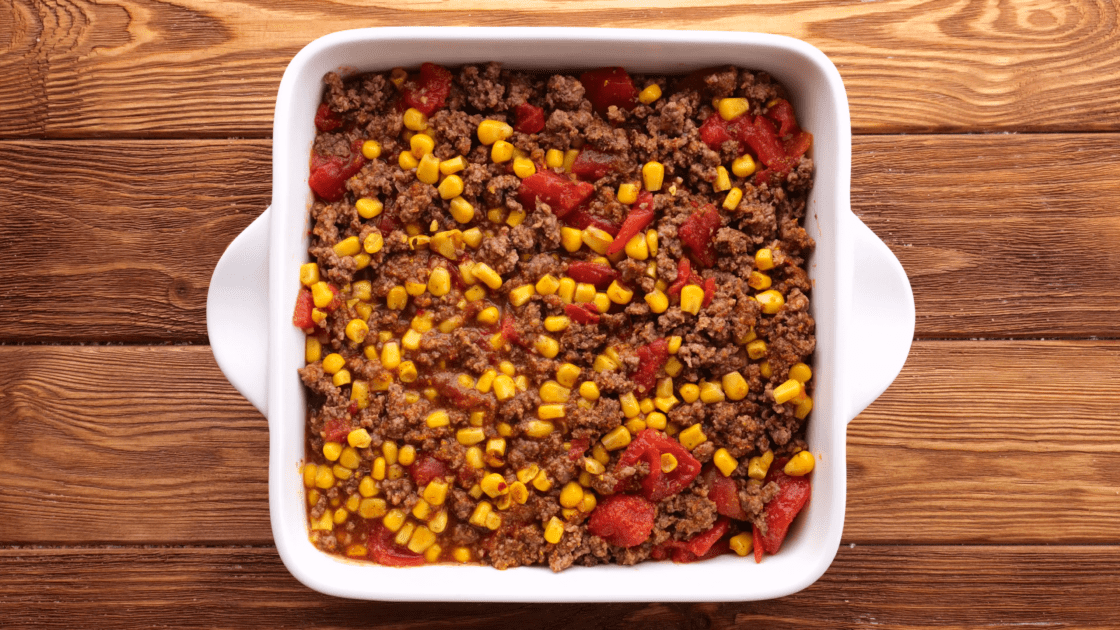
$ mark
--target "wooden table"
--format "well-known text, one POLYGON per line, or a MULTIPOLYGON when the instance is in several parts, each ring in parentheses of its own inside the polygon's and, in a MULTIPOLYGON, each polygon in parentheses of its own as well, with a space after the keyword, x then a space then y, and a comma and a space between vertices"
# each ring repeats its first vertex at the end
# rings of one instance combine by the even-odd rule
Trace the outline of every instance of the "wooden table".
POLYGON ((1026 2, 897 0, 830 4, 811 0, 659 2, 650 10, 612 1, 508 0, 415 3, 100 0, 92 2, 8 0, 0 8, 0 467, 0 627, 224 626, 249 627, 624 627, 835 626, 1120 625, 1120 134, 1120 17, 1115 3, 1084 0, 1026 2), (562 25, 768 31, 800 37, 823 49, 839 67, 849 93, 854 131, 852 200, 855 211, 896 253, 911 277, 918 309, 916 337, 906 368, 892 387, 849 426, 849 510, 842 546, 829 572, 811 588, 781 600, 746 604, 648 605, 421 605, 354 602, 325 597, 298 585, 277 559, 268 523, 266 421, 230 387, 211 359, 204 318, 207 283, 223 248, 269 203, 271 118, 278 81, 289 58, 314 37, 348 27, 407 25, 562 25))

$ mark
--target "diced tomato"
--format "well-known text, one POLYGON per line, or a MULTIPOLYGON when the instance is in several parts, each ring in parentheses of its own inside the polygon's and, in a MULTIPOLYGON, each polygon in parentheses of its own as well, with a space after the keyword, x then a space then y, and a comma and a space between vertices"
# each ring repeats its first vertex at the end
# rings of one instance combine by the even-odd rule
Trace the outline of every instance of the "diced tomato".
POLYGON ((600 115, 606 115, 610 106, 614 105, 621 109, 632 110, 637 104, 638 92, 626 71, 620 67, 598 69, 583 73, 579 78, 586 91, 586 96, 600 115))
POLYGON ((640 233, 651 223, 655 217, 654 200, 652 194, 647 191, 642 191, 628 213, 626 218, 619 229, 615 239, 607 249, 607 255, 613 255, 623 251, 627 243, 631 238, 640 233))
POLYGON ((581 179, 592 181, 598 180, 616 168, 616 157, 611 154, 589 149, 583 149, 578 155, 572 165, 571 172, 581 179))
POLYGON ((721 224, 721 219, 718 211, 713 204, 707 204, 699 210, 692 213, 681 226, 678 231, 678 236, 681 242, 689 248, 696 260, 701 266, 710 267, 715 264, 715 253, 712 241, 721 224))
POLYGON ((613 237, 617 235, 619 231, 619 227, 600 218, 592 215, 583 208, 578 208, 562 218, 563 222, 570 227, 582 230, 590 226, 593 226, 603 230, 613 237))
POLYGON ((704 296, 702 304, 702 308, 707 308, 713 300, 716 287, 715 278, 709 278, 704 280, 702 285, 704 292, 704 296))
MULTIPOLYGON (((615 469, 616 471, 644 460, 649 466, 649 472, 641 481, 642 495, 647 499, 656 503, 679 492, 688 486, 700 472, 701 464, 678 442, 653 429, 647 429, 640 432, 628 446, 620 457, 615 469), (667 474, 661 471, 661 457, 662 453, 670 453, 678 460, 677 467, 667 474)), ((621 482, 616 486, 615 491, 622 490, 625 483, 621 482)))
POLYGON ((720 517, 710 529, 705 532, 698 534, 687 541, 687 550, 699 557, 705 555, 719 539, 723 537, 728 531, 730 527, 730 520, 726 517, 720 517))
POLYGON ((656 377, 658 373, 668 360, 668 343, 666 339, 658 339, 637 349, 639 364, 637 370, 629 376, 636 383, 639 394, 644 394, 653 388, 656 381, 656 377))
POLYGON ((448 469, 445 463, 428 454, 418 454, 413 464, 408 467, 410 476, 417 487, 424 487, 434 479, 443 477, 449 474, 448 469))
POLYGON ((787 475, 782 471, 787 459, 778 459, 773 462, 764 483, 774 482, 778 484, 778 494, 765 505, 764 516, 767 532, 761 535, 761 542, 766 553, 773 554, 777 553, 793 520, 809 501, 811 496, 811 483, 808 477, 795 477, 787 475))
POLYGON ((509 342, 524 346, 524 340, 518 331, 515 326, 515 317, 508 313, 502 316, 500 327, 500 332, 503 338, 509 342))
POLYGON ((708 487, 708 498, 716 504, 717 512, 724 516, 738 520, 746 520, 750 517, 742 508, 738 494, 738 487, 735 481, 722 475, 713 465, 704 474, 708 487))
POLYGON ((581 458, 589 447, 589 438, 576 438, 571 440, 568 455, 569 460, 575 461, 581 458))
POLYGON ((782 160, 786 158, 786 153, 774 127, 773 122, 763 116, 756 116, 751 125, 744 124, 737 126, 738 138, 749 146, 754 152, 762 163, 768 168, 776 168, 782 164, 782 160))
POLYGON ((314 121, 319 132, 328 132, 333 131, 342 126, 343 122, 340 116, 330 108, 328 104, 322 103, 317 109, 314 121))
POLYGON ((780 125, 778 135, 782 137, 798 134, 800 130, 791 104, 786 99, 776 99, 773 105, 769 107, 765 115, 772 120, 780 125))
POLYGON ((758 527, 757 526, 752 529, 753 552, 756 563, 761 563, 764 552, 762 536, 758 527))
POLYGON ((414 80, 410 78, 402 87, 402 100, 405 105, 416 109, 427 116, 444 107, 452 82, 452 74, 446 69, 433 63, 423 63, 420 69, 419 77, 414 80))
POLYGON ((789 140, 784 142, 784 148, 788 158, 798 158, 802 156, 808 151, 812 144, 813 135, 810 132, 802 131, 789 140))
POLYGON ((474 388, 464 388, 458 383, 457 378, 448 373, 440 373, 432 377, 429 381, 439 394, 450 402, 452 406, 461 409, 468 409, 480 407, 488 407, 493 398, 478 391, 474 388))
POLYGON ((619 494, 610 496, 600 502, 591 514, 588 524, 589 532, 604 539, 608 544, 628 548, 641 544, 650 538, 658 509, 655 504, 639 496, 619 494))
POLYGON ((527 103, 521 103, 515 110, 516 122, 514 126, 515 130, 521 133, 531 134, 538 133, 544 129, 545 123, 544 110, 540 108, 527 103))
POLYGON ((312 318, 312 311, 314 307, 313 297, 309 288, 303 287, 298 293, 292 321, 295 326, 302 329, 314 328, 315 324, 312 318))
POLYGON ((729 543, 724 538, 728 532, 731 522, 726 518, 720 518, 710 529, 694 536, 686 541, 678 541, 670 540, 660 544, 651 551, 651 555, 657 559, 663 559, 672 555, 673 562, 680 563, 686 563, 704 560, 721 555, 729 550, 729 543))
POLYGON ((325 423, 323 431, 323 440, 329 442, 340 442, 344 441, 352 429, 351 425, 349 421, 337 418, 332 418, 325 423))
POLYGON ((581 324, 588 325, 598 324, 600 320, 597 307, 593 304, 589 303, 571 304, 565 305, 565 314, 573 321, 581 324))
POLYGON ((713 113, 702 123, 699 129, 701 140, 712 149, 718 151, 723 143, 735 139, 731 128, 725 120, 717 113, 713 113))
POLYGON ((425 563, 424 557, 396 545, 392 539, 394 534, 382 525, 377 525, 369 534, 367 545, 370 559, 381 565, 399 567, 420 566, 425 563))
POLYGON ((358 172, 367 161, 361 151, 361 140, 355 140, 351 146, 351 156, 347 161, 338 156, 332 156, 328 158, 321 156, 313 156, 311 171, 308 182, 313 191, 323 200, 331 202, 340 200, 345 194, 345 184, 347 180, 358 172))
POLYGON ((594 194, 594 186, 588 182, 576 182, 552 171, 544 170, 535 173, 521 180, 517 195, 518 199, 527 210, 533 210, 538 199, 550 206, 555 216, 561 218, 575 210, 594 194))
POLYGON ((574 261, 569 264, 567 275, 578 282, 582 282, 595 285, 599 289, 604 289, 613 281, 617 278, 618 274, 614 269, 607 265, 586 261, 574 261))
POLYGON ((692 276, 690 259, 684 258, 678 262, 677 277, 669 287, 666 293, 670 296, 678 295, 683 287, 689 283, 692 276))

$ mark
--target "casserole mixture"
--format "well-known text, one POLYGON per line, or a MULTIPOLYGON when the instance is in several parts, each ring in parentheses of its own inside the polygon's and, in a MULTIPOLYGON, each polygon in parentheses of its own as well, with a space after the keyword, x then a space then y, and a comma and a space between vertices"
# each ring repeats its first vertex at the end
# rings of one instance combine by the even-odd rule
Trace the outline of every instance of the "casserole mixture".
POLYGON ((803 438, 813 381, 808 363, 815 345, 805 261, 814 244, 801 225, 813 170, 810 133, 801 130, 783 89, 765 74, 726 66, 678 77, 629 75, 622 67, 559 75, 508 71, 493 63, 449 70, 433 64, 349 77, 328 74, 310 164, 311 262, 302 266, 294 323, 306 332, 306 366, 299 371, 309 399, 305 482, 311 540, 323 551, 400 567, 436 562, 477 562, 501 568, 547 563, 556 572, 570 566, 666 559, 689 563, 730 552, 743 556, 777 552, 792 520, 809 500, 813 458, 803 438))

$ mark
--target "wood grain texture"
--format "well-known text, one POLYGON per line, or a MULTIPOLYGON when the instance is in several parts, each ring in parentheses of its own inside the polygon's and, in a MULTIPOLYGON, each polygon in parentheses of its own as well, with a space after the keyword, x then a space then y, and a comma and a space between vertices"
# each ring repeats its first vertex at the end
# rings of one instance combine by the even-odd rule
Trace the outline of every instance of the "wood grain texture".
POLYGON ((853 142, 852 209, 892 248, 910 277, 917 309, 917 337, 960 338, 985 337, 1120 337, 1120 249, 1113 244, 1120 242, 1120 163, 1117 159, 1117 136, 1072 134, 895 137, 861 137, 853 142))
POLYGON ((359 27, 425 25, 526 26, 579 26, 761 31, 801 37, 825 51, 841 70, 852 106, 853 127, 859 132, 1018 130, 1057 131, 1118 129, 1120 62, 1116 4, 1100 0, 1017 2, 926 0, 826 3, 809 0, 742 3, 709 0, 690 4, 660 1, 637 8, 623 1, 502 0, 491 2, 468 0, 408 5, 378 2, 300 1, 123 0, 110 4, 48 0, 13 0, 0 19, 15 25, 0 57, 0 83, 21 97, 0 103, 0 137, 158 136, 189 137, 266 136, 270 133, 273 101, 283 69, 298 50, 321 34, 359 27))
POLYGON ((270 540, 267 512, 267 423, 224 379, 207 347, 85 347, 0 347, 0 488, 0 540, 44 544, 80 541, 98 543, 257 543, 270 540))
POLYGON ((0 203, 0 245, 5 253, 0 262, 0 342, 180 341, 205 342, 205 302, 210 276, 226 245, 268 206, 271 177, 269 141, 86 142, 0 142, 0 187, 6 191, 0 203))
POLYGON ((11 628, 72 628, 75 621, 120 629, 169 625, 176 627, 297 628, 381 627, 386 629, 531 627, 540 629, 649 627, 690 629, 746 627, 915 627, 962 628, 995 625, 1036 625, 1066 627, 1114 627, 1120 620, 1115 598, 1120 589, 1120 547, 889 547, 841 547, 832 567, 819 581, 801 593, 765 602, 682 604, 531 605, 363 602, 331 598, 306 589, 288 574, 273 548, 0 549, 0 617, 11 628))
MULTIPOLYGON (((917 342, 905 370, 893 386, 849 427, 849 496, 845 543, 1120 543, 1120 439, 1115 430, 1115 410, 1120 402, 1120 342, 940 342, 917 342)), ((267 428, 263 419, 226 383, 206 347, 37 347, 0 347, 0 486, 0 544, 268 544, 272 539, 267 517, 267 428), (66 519, 73 527, 42 527, 49 519, 66 519)))
MULTIPOLYGON (((852 208, 892 248, 908 272, 917 302, 917 338, 1120 337, 1120 249, 1106 245, 1120 240, 1120 164, 1114 158, 1118 134, 857 137, 853 148, 852 208), (1062 164, 1061 182, 1055 182, 1055 164, 1062 164)), ((92 141, 0 141, 0 184, 8 193, 0 198, 0 243, 8 254, 0 259, 0 342, 127 342, 205 341, 205 298, 213 267, 229 242, 268 204, 270 193, 270 144, 266 141, 92 141)))

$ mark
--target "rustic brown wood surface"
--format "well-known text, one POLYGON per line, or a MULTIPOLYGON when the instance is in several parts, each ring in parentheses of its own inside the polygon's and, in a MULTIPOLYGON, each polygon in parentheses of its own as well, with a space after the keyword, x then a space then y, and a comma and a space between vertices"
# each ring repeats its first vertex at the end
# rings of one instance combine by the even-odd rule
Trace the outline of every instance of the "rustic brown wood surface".
POLYGON ((878 2, 663 0, 641 8, 614 0, 478 0, 414 3, 177 0, 94 2, 7 0, 0 10, 0 416, 0 627, 580 627, 973 627, 981 625, 1120 626, 1120 250, 1120 8, 1110 1, 889 0, 878 2), (412 25, 548 25, 765 31, 802 37, 831 56, 846 80, 854 128, 852 207, 898 256, 911 278, 918 310, 915 346, 899 380, 849 426, 848 510, 842 547, 830 571, 807 591, 771 602, 664 605, 428 605, 351 602, 318 595, 295 582, 277 558, 267 519, 267 423, 222 377, 206 344, 205 297, 211 273, 225 246, 269 203, 271 115, 279 77, 294 53, 317 36, 348 27, 412 25))

